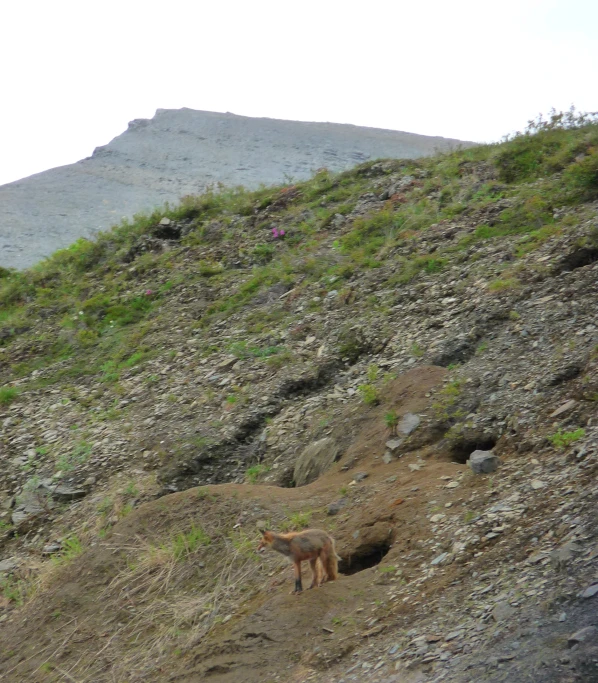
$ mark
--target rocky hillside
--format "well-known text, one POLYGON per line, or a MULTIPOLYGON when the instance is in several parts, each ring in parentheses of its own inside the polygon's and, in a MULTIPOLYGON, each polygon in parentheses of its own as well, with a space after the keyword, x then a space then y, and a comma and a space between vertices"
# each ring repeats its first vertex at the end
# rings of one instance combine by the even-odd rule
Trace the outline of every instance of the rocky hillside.
POLYGON ((81 240, 30 271, 2 273, 0 325, 1 421, 0 673, 6 681, 294 681, 451 682, 596 681, 598 652, 598 410, 598 124, 581 116, 556 116, 500 145, 475 147, 430 158, 368 162, 338 175, 322 170, 305 182, 254 191, 232 190, 186 198, 179 206, 147 215, 90 241, 81 240), (292 573, 281 555, 256 555, 259 528, 292 529, 323 527, 335 537, 341 561, 339 581, 291 597, 292 573))
POLYGON ((178 202, 182 196, 203 192, 209 186, 222 183, 230 187, 240 185, 250 188, 281 183, 288 179, 305 180, 323 166, 334 172, 344 170, 366 160, 384 157, 416 158, 470 143, 450 139, 348 125, 286 121, 191 110, 187 108, 178 110, 158 110, 154 118, 133 120, 126 131, 106 145, 96 149, 91 157, 73 164, 53 169, 0 187, 0 266, 22 268, 30 266, 81 237, 89 237, 141 211, 150 210, 167 202, 178 202))

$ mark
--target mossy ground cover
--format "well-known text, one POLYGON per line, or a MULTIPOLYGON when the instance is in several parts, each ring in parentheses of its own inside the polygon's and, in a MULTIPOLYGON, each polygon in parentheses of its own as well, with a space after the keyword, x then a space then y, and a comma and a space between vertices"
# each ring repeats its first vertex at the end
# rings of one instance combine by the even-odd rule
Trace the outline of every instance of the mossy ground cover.
MULTIPOLYGON (((431 226, 488 210, 506 201, 490 222, 482 222, 459 243, 462 250, 482 242, 520 237, 515 256, 519 259, 568 226, 554 214, 555 207, 575 206, 598 196, 598 126, 594 118, 569 112, 532 122, 526 131, 500 144, 474 147, 418 161, 369 162, 336 176, 322 169, 311 180, 293 185, 263 188, 255 192, 220 188, 126 221, 92 240, 81 239, 25 272, 2 270, 0 277, 0 343, 5 348, 1 382, 6 385, 37 370, 55 366, 54 378, 92 374, 107 382, 116 382, 120 373, 143 363, 157 351, 149 340, 156 329, 168 326, 171 302, 188 286, 207 287, 213 296, 197 325, 208 338, 211 325, 241 310, 250 317, 250 303, 258 294, 279 283, 299 291, 317 283, 325 296, 333 280, 349 280, 358 271, 389 267, 381 276, 390 286, 401 286, 418 277, 442 272, 454 256, 454 244, 432 250, 410 249, 431 226), (168 250, 135 254, 135 248, 143 238, 153 235, 162 218, 187 224, 186 235, 168 250), (354 213, 361 198, 383 186, 384 177, 413 177, 396 198, 377 203, 374 209, 354 213), (243 268, 232 267, 235 255, 243 259, 243 268), (284 237, 274 238, 272 230, 285 229, 284 237)), ((501 290, 512 278, 498 278, 491 289, 501 290)), ((253 328, 257 333, 265 329, 254 321, 253 328)), ((283 318, 288 314, 282 310, 272 316, 283 318)), ((16 396, 5 394, 4 403, 16 396)))

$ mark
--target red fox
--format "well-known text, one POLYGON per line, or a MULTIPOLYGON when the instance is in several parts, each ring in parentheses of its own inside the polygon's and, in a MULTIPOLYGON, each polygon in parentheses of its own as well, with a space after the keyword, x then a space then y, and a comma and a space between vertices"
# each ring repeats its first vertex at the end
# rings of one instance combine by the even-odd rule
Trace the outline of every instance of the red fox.
POLYGON ((336 579, 338 574, 338 562, 339 558, 336 553, 334 539, 324 531, 317 529, 309 529, 301 532, 294 532, 283 534, 278 534, 268 530, 262 531, 262 538, 257 548, 258 552, 262 552, 269 547, 290 558, 294 565, 295 587, 293 594, 302 593, 301 568, 301 562, 309 559, 312 572, 312 582, 310 589, 319 586, 326 581, 332 581, 336 579), (319 578, 318 563, 319 558, 324 574, 319 578))

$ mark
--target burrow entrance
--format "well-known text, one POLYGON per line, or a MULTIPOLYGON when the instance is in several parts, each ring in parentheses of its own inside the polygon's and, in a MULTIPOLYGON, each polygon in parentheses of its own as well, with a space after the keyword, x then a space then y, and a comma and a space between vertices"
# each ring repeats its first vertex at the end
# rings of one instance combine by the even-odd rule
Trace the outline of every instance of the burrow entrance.
POLYGON ((584 267, 598 261, 598 247, 590 246, 586 247, 583 247, 572 252, 563 258, 558 265, 556 269, 557 273, 567 272, 582 267, 584 267))
POLYGON ((391 546, 390 542, 378 543, 360 548, 350 556, 343 557, 339 562, 338 568, 340 573, 344 575, 351 575, 375 566, 379 564, 389 551, 391 546))
POLYGON ((488 436, 477 439, 464 439, 453 444, 450 449, 450 460, 455 463, 464 464, 467 462, 471 454, 476 450, 491 450, 496 444, 497 440, 493 437, 488 436))

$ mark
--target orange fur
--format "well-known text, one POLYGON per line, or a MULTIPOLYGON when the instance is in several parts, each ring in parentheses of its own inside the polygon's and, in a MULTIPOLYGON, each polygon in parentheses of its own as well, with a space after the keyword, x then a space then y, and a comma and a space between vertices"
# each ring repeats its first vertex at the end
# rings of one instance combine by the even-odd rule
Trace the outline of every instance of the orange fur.
POLYGON ((268 530, 262 531, 262 538, 257 549, 259 553, 269 547, 288 557, 294 564, 295 588, 294 593, 302 592, 301 571, 301 562, 309 560, 312 571, 312 582, 310 589, 319 586, 326 581, 334 581, 338 575, 338 557, 336 553, 334 539, 324 531, 317 529, 310 529, 300 532, 294 532, 283 534, 277 534, 268 530), (321 566, 323 573, 320 577, 319 566, 321 566))

